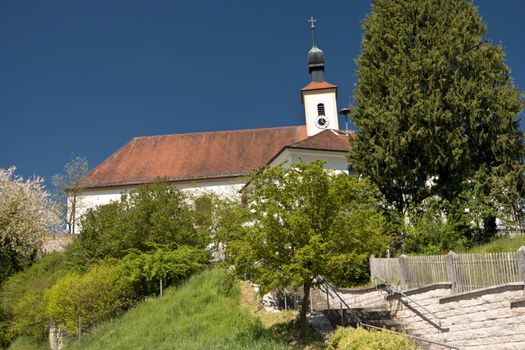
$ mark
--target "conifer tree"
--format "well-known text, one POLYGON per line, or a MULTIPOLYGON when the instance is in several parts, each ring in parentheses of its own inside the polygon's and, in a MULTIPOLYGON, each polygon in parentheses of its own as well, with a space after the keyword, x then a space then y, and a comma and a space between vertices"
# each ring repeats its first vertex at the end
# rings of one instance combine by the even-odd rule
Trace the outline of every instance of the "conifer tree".
POLYGON ((522 95, 512 81, 509 68, 504 62, 504 51, 501 45, 492 43, 485 38, 486 26, 473 3, 462 0, 374 0, 372 10, 363 23, 362 51, 358 59, 357 86, 354 94, 355 104, 350 115, 358 130, 358 135, 351 142, 350 164, 356 171, 371 178, 378 186, 390 204, 402 213, 435 195, 445 200, 453 200, 473 186, 486 189, 487 205, 494 205, 494 201, 509 199, 514 210, 523 190, 523 137, 517 117, 523 107, 522 95), (502 191, 492 191, 497 181, 502 191))

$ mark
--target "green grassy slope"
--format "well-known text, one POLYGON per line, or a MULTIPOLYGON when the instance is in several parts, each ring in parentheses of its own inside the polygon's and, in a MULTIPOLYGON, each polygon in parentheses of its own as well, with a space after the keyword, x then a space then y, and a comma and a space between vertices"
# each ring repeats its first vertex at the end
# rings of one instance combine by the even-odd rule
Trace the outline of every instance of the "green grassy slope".
POLYGON ((168 290, 164 297, 147 300, 117 319, 104 324, 94 331, 92 335, 85 337, 80 345, 77 341, 70 342, 65 349, 216 349, 287 349, 286 345, 273 338, 264 328, 259 320, 247 310, 239 306, 239 290, 237 281, 229 278, 223 270, 215 269, 200 274, 192 278, 187 284, 180 288, 168 290))
POLYGON ((22 336, 17 339, 12 343, 8 349, 9 350, 49 350, 49 347, 47 341, 37 342, 33 339, 28 337, 22 336))
POLYGON ((525 236, 519 236, 511 237, 505 236, 503 237, 494 239, 494 240, 486 244, 474 247, 468 250, 464 251, 464 253, 481 253, 504 252, 514 252, 518 250, 521 246, 525 246, 525 236))

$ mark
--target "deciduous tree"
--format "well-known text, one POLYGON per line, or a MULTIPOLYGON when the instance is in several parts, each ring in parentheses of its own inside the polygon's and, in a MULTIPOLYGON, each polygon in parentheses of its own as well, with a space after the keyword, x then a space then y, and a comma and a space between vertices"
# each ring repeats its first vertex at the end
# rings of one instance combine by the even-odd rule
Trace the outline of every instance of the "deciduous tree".
POLYGON ((0 284, 10 275, 30 265, 34 260, 43 242, 43 238, 58 222, 58 215, 55 207, 44 187, 44 180, 39 177, 25 180, 19 176, 15 175, 15 166, 8 169, 0 169, 0 284))
POLYGON ((78 211, 82 208, 81 193, 85 189, 80 180, 88 172, 88 163, 86 158, 77 156, 71 159, 64 167, 64 170, 62 174, 55 174, 52 178, 52 183, 57 191, 58 203, 60 206, 61 214, 67 227, 68 234, 77 232, 78 211))
POLYGON ((324 170, 321 161, 307 163, 296 163, 288 167, 266 167, 254 175, 248 187, 250 192, 249 221, 240 227, 227 243, 227 251, 239 273, 248 273, 261 288, 262 293, 281 287, 302 287, 304 295, 300 312, 299 324, 303 332, 306 326, 306 313, 308 309, 310 288, 321 281, 316 277, 321 276, 339 285, 350 285, 368 278, 368 259, 370 255, 385 252, 389 239, 389 226, 381 210, 382 199, 376 188, 368 180, 324 170))

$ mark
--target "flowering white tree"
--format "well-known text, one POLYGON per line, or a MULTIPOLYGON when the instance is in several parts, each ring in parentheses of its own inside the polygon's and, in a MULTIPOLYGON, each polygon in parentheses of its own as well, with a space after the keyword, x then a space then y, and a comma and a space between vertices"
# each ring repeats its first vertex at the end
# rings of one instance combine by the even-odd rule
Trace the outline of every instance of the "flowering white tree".
POLYGON ((44 236, 51 228, 59 222, 56 208, 49 194, 44 187, 44 180, 40 177, 25 180, 19 176, 15 175, 15 166, 7 169, 0 168, 0 284, 10 275, 28 266, 35 258, 38 251, 42 244, 44 236))

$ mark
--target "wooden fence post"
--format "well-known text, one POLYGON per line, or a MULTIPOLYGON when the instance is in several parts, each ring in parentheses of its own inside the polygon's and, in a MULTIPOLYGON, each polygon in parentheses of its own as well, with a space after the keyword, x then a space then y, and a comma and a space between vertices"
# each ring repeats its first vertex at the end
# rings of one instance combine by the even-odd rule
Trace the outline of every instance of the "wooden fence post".
MULTIPOLYGON (((520 278, 525 282, 525 247, 523 246, 521 246, 517 251, 517 261, 520 278)), ((524 295, 525 293, 525 287, 524 289, 524 295)))
POLYGON ((409 288, 410 278, 409 274, 407 257, 406 255, 402 255, 398 258, 399 262, 400 278, 400 283, 403 288, 409 288))
POLYGON ((458 281, 458 271, 456 263, 456 258, 457 254, 452 251, 450 251, 445 258, 446 265, 448 278, 449 282, 451 282, 452 286, 452 291, 456 290, 456 286, 458 281))
POLYGON ((375 277, 377 277, 375 273, 375 266, 373 261, 374 261, 375 256, 373 255, 372 254, 369 258, 370 274, 371 282, 375 284, 376 284, 375 277))

